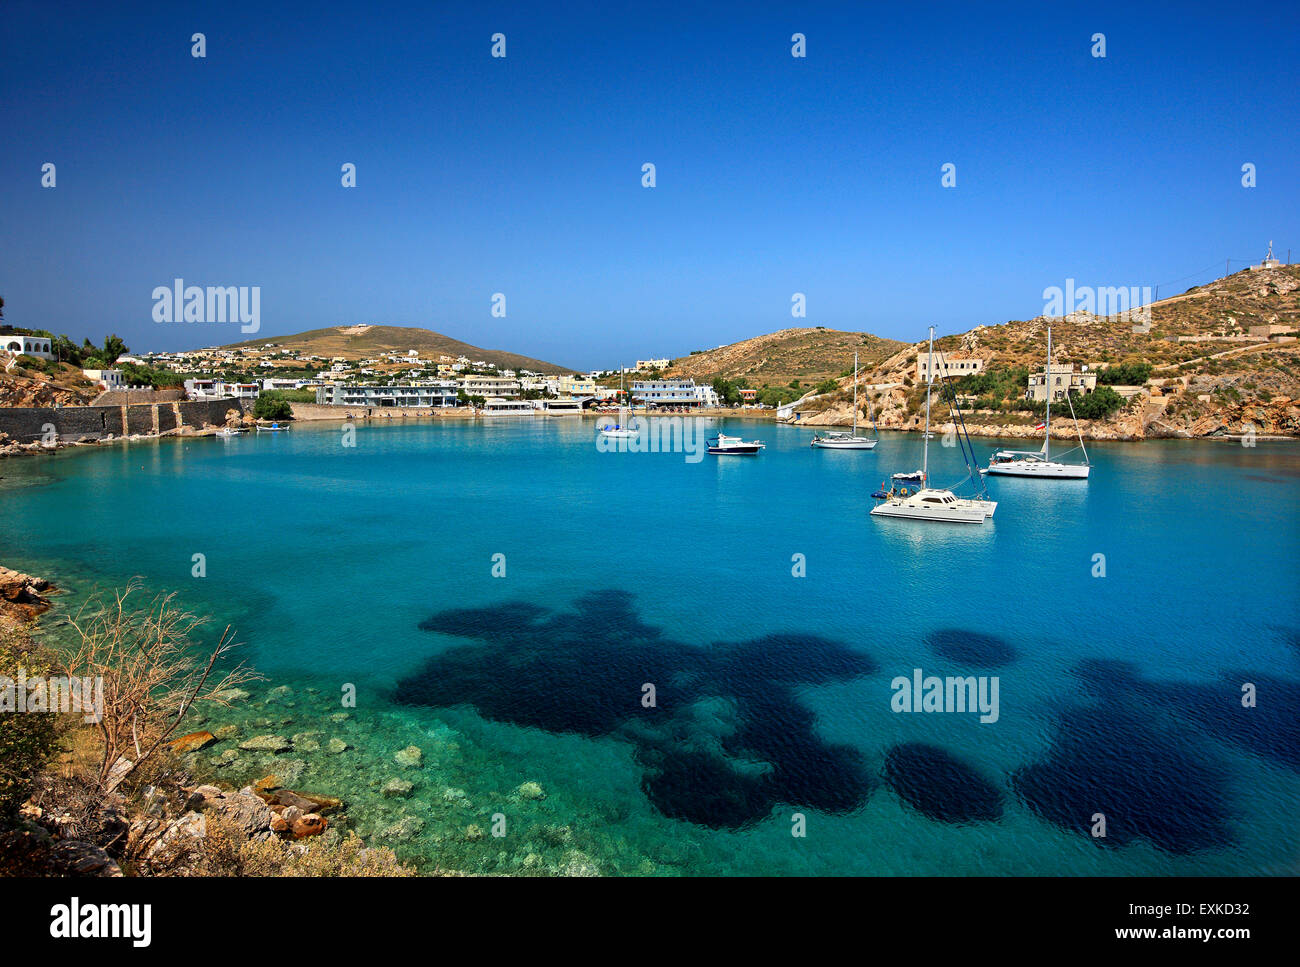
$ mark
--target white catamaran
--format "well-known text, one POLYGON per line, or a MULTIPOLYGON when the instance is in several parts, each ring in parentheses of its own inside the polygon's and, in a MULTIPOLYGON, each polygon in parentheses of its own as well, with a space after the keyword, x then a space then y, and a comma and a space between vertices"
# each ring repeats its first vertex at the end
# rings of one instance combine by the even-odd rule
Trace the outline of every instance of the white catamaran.
MULTIPOLYGON (((1035 451, 998 450, 991 457, 988 467, 980 472, 995 475, 1057 479, 1088 479, 1090 471, 1090 466, 1080 430, 1079 439, 1084 458, 1083 464, 1066 463, 1050 459, 1052 378, 1051 330, 1049 325, 1047 332, 1047 363, 1045 373, 1046 402, 1045 437, 1042 449, 1035 451)), ((1068 385, 1064 394, 1073 414, 1073 408, 1068 385)), ((1074 423, 1079 431, 1077 417, 1074 423)))
MULTIPOLYGON (((815 448, 842 450, 873 450, 878 442, 878 438, 858 437, 857 432, 858 400, 858 353, 854 354, 854 380, 853 425, 852 434, 841 431, 834 431, 814 436, 810 445, 815 448)), ((874 428, 874 415, 872 420, 874 428)))
MULTIPOLYGON (((880 501, 871 511, 871 516, 896 517, 950 523, 983 523, 992 517, 997 505, 994 501, 958 497, 951 490, 931 488, 928 484, 928 450, 932 385, 933 381, 933 346, 934 328, 930 326, 930 340, 926 404, 926 425, 923 440, 923 466, 921 472, 921 487, 915 492, 893 485, 888 493, 880 495, 880 501)), ((972 467, 971 476, 979 480, 972 467)))

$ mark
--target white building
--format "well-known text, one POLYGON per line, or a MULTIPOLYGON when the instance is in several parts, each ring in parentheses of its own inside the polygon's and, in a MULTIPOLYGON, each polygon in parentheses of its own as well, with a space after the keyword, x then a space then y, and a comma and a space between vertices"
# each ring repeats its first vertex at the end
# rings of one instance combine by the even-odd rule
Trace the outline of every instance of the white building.
POLYGON ((0 331, 0 348, 13 356, 25 355, 48 360, 54 360, 51 339, 15 331, 9 332, 0 331))
POLYGON ((720 407, 722 404, 722 400, 710 384, 695 385, 695 392, 701 406, 706 407, 720 407))
POLYGON ((485 400, 481 412, 485 415, 535 415, 538 411, 530 401, 508 399, 497 397, 492 397, 485 400))
POLYGON ((1273 244, 1270 239, 1267 254, 1260 264, 1250 266, 1250 270, 1271 269, 1275 269, 1280 267, 1282 263, 1273 255, 1273 244))
MULTIPOLYGON (((937 380, 945 376, 956 378, 976 374, 983 370, 983 361, 979 359, 948 356, 944 354, 935 353, 934 362, 934 378, 937 380)), ((918 380, 927 382, 929 378, 928 363, 928 354, 918 354, 916 364, 916 372, 918 380)))
POLYGON ((666 406, 694 408, 703 405, 701 397, 697 393, 697 387, 692 379, 683 380, 654 380, 634 381, 631 385, 631 394, 633 398, 642 400, 649 406, 666 406))
POLYGON ((187 397, 192 400, 205 400, 231 398, 246 399, 257 399, 262 389, 258 383, 230 383, 209 379, 189 379, 184 381, 184 387, 187 397))
POLYGON ((665 369, 669 366, 670 360, 665 357, 660 359, 647 359, 643 360, 639 359, 636 362, 636 370, 665 369))
POLYGON ((469 375, 462 378, 461 387, 467 395, 474 396, 504 398, 512 398, 520 396, 520 383, 516 380, 490 376, 469 375))
POLYGON ((120 389, 125 385, 124 375, 121 370, 113 369, 108 370, 90 369, 83 369, 83 375, 93 383, 98 383, 104 390, 115 390, 120 389))
POLYGON ((372 386, 362 386, 338 384, 318 387, 316 397, 317 404, 363 407, 386 407, 439 408, 456 406, 458 397, 458 385, 451 381, 441 381, 433 383, 372 386))

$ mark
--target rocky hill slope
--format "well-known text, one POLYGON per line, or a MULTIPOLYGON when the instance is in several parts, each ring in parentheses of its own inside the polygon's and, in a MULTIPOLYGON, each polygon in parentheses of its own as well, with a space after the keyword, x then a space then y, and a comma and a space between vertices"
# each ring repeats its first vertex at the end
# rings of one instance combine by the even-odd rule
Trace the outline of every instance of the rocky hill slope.
POLYGON ((708 382, 719 376, 731 380, 744 378, 754 387, 787 385, 793 380, 810 385, 830 377, 838 377, 851 368, 854 351, 859 353, 861 368, 872 367, 902 348, 907 344, 861 332, 842 331, 816 327, 786 329, 673 360, 665 375, 675 378, 692 378, 699 382, 708 382))
POLYGON ((24 356, 8 369, 3 368, 10 358, 0 354, 0 407, 32 407, 62 405, 87 405, 101 393, 100 388, 85 378, 80 369, 67 365, 49 364, 48 369, 39 366, 39 361, 24 356))
POLYGON ((342 357, 352 360, 372 357, 385 353, 404 353, 415 348, 423 358, 436 358, 441 355, 468 357, 472 361, 484 360, 500 368, 526 369, 542 373, 572 373, 575 369, 504 350, 484 349, 425 328, 374 325, 354 325, 319 329, 289 335, 271 336, 218 347, 224 349, 252 349, 275 343, 277 348, 294 350, 306 355, 313 354, 327 358, 342 357))
MULTIPOLYGON (((1063 318, 1041 318, 976 328, 936 340, 936 353, 981 360, 986 370, 1024 368, 1041 371, 1045 361, 1047 325, 1052 327, 1054 363, 1100 368, 1133 363, 1150 363, 1151 376, 1126 406, 1106 420, 1080 421, 1085 437, 1096 439, 1130 439, 1241 434, 1252 428, 1257 434, 1300 436, 1300 343, 1250 333, 1251 327, 1269 326, 1300 334, 1300 266, 1282 266, 1275 269, 1246 270, 1151 305, 1149 328, 1145 322, 1077 312, 1063 318)), ((926 349, 921 341, 885 359, 861 375, 881 427, 914 430, 921 421, 921 385, 916 378, 916 357, 926 349)), ((1036 415, 976 409, 964 413, 970 431, 984 435, 1033 438, 1036 415)), ((809 401, 800 411, 799 422, 815 426, 851 423, 851 379, 841 379, 839 390, 809 401)), ((1053 437, 1074 435, 1073 422, 1054 420, 1053 437)), ((941 406, 935 424, 943 426, 946 410, 941 406)))

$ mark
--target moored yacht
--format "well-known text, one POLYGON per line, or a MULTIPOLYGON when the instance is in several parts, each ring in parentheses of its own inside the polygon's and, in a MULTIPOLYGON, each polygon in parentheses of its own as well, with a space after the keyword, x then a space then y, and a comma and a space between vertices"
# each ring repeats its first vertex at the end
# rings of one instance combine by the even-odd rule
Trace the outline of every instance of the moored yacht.
MULTIPOLYGON (((1079 439, 1084 458, 1083 464, 1066 463, 1050 459, 1052 378, 1051 357, 1051 327, 1047 328, 1047 362, 1045 371, 1046 409, 1044 424, 1045 436, 1042 448, 1037 451, 998 450, 991 457, 988 467, 980 472, 994 475, 1056 479, 1088 479, 1090 471, 1090 466, 1080 430, 1079 439)), ((1074 415, 1068 386, 1065 391, 1065 397, 1074 415)))
MULTIPOLYGON (((608 438, 631 438, 639 436, 639 421, 633 420, 629 421, 627 415, 630 411, 626 406, 620 406, 618 410, 620 422, 612 425, 607 424, 599 425, 599 432, 601 436, 608 438)), ((624 388, 624 373, 625 369, 620 367, 620 397, 626 399, 624 388)))
POLYGON ((854 353, 854 380, 853 425, 852 432, 834 431, 814 436, 810 445, 815 448, 842 450, 873 450, 878 442, 878 438, 858 437, 857 432, 858 400, 857 392, 858 386, 858 354, 854 353))
MULTIPOLYGON (((923 464, 920 472, 921 488, 913 492, 895 482, 888 492, 876 495, 879 502, 871 511, 872 516, 905 518, 938 522, 980 524, 993 517, 997 504, 993 501, 959 497, 950 490, 928 487, 928 450, 933 372, 933 327, 931 327, 926 402, 926 420, 923 438, 923 464)), ((975 480, 981 479, 974 472, 968 459, 968 469, 975 480)), ((955 397, 950 403, 955 406, 955 397)))
POLYGON ((760 441, 746 441, 739 437, 726 435, 721 433, 707 441, 707 453, 717 455, 755 455, 766 446, 760 441))

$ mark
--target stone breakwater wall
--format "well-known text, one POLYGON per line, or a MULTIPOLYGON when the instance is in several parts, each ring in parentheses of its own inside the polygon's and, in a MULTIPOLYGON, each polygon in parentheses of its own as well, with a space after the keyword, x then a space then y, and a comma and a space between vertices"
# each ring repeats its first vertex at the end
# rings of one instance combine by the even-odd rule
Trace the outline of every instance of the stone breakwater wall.
POLYGON ((228 411, 235 410, 242 414, 251 411, 245 402, 233 399, 167 402, 113 406, 55 407, 22 407, 0 408, 0 433, 17 443, 43 443, 50 426, 56 435, 55 443, 89 442, 134 435, 157 435, 180 430, 185 426, 193 429, 224 425, 228 411))
POLYGON ((165 403, 182 401, 186 399, 185 391, 181 389, 165 389, 159 390, 146 389, 142 390, 117 390, 105 391, 93 400, 90 405, 99 406, 118 406, 126 404, 157 403, 165 403))

